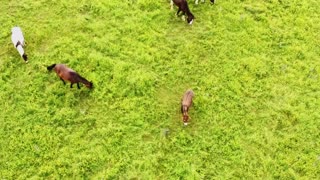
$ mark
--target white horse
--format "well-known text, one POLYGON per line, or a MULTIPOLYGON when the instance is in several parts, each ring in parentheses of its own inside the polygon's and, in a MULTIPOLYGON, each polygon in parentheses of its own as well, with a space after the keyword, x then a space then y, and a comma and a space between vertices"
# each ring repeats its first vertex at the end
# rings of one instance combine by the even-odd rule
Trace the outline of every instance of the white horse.
POLYGON ((28 62, 27 57, 26 53, 25 53, 23 48, 25 45, 25 43, 23 35, 20 27, 13 27, 11 31, 12 31, 12 34, 11 39, 14 46, 18 51, 20 55, 25 61, 27 64, 28 62))

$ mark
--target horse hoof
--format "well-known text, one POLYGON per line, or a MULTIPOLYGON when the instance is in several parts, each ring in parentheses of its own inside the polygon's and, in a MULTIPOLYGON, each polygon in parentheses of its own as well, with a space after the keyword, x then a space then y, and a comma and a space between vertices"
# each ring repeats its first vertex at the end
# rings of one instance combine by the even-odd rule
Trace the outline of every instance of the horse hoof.
POLYGON ((25 61, 26 65, 28 62, 29 61, 25 61))

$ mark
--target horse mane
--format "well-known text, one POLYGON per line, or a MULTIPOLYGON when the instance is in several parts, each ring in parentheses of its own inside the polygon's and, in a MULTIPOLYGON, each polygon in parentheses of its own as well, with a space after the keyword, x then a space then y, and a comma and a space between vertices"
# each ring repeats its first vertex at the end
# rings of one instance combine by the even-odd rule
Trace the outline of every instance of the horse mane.
POLYGON ((15 46, 16 48, 20 45, 23 46, 21 42, 19 41, 18 41, 15 46))
POLYGON ((187 15, 191 15, 193 18, 194 16, 191 12, 188 5, 187 1, 185 1, 186 13, 187 15))

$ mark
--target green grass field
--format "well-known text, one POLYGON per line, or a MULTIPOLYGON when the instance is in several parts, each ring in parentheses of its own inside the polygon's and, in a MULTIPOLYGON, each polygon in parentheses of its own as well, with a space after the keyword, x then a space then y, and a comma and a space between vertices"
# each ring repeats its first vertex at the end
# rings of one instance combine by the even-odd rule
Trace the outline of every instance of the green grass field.
POLYGON ((196 18, 192 26, 175 16, 177 7, 171 12, 169 0, 130 0, 126 1, 74 0, 35 1, 29 0, 2 0, 0 7, 0 129, 0 179, 320 179, 320 86, 319 82, 320 64, 320 0, 247 0, 217 1, 215 5, 210 5, 209 0, 198 5, 189 0, 189 6, 196 18), (95 84, 92 91, 82 85, 80 90, 64 85, 54 72, 48 72, 45 67, 54 63, 64 63, 95 84), (11 28, 17 25, 22 28, 27 44, 26 51, 29 57, 29 63, 25 64, 11 42, 11 28), (180 101, 183 94, 190 87, 195 93, 194 104, 190 111, 191 120, 188 126, 183 126, 180 110, 180 101))

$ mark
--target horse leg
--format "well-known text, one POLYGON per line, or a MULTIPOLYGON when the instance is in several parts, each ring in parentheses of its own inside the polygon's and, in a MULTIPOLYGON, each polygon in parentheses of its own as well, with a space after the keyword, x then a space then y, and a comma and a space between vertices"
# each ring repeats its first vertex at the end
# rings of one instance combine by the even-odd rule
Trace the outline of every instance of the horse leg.
POLYGON ((181 18, 182 16, 182 20, 185 21, 185 12, 183 12, 181 18))
POLYGON ((73 83, 71 83, 70 86, 70 88, 74 88, 72 87, 73 85, 73 83))
POLYGON ((65 86, 65 84, 66 84, 64 80, 60 77, 60 81, 61 79, 65 86))
POLYGON ((181 10, 180 8, 179 8, 176 14, 178 17, 181 10))
POLYGON ((170 5, 170 10, 173 10, 173 0, 171 0, 170 5))
POLYGON ((77 86, 79 90, 80 88, 79 83, 77 83, 77 86))

